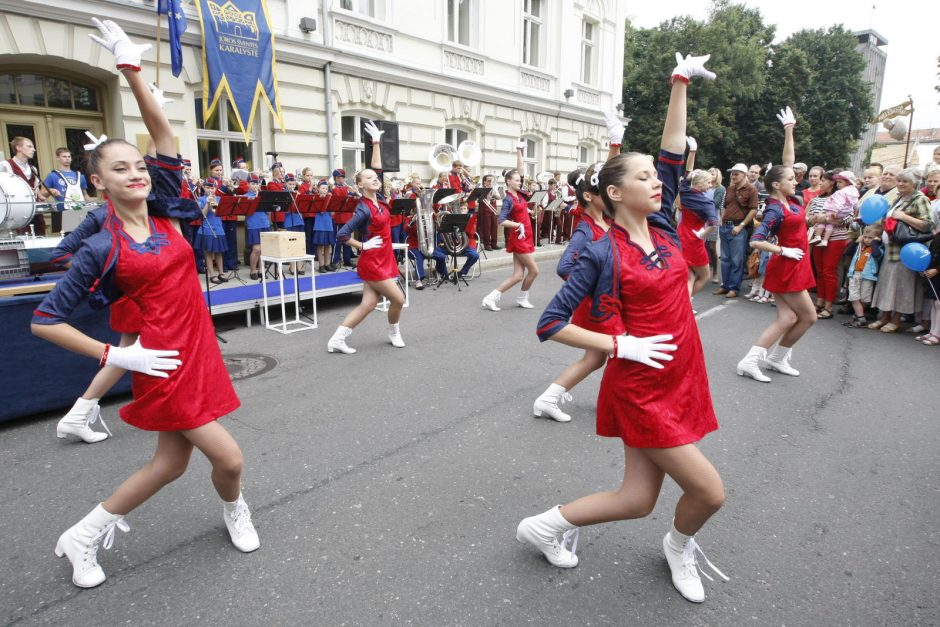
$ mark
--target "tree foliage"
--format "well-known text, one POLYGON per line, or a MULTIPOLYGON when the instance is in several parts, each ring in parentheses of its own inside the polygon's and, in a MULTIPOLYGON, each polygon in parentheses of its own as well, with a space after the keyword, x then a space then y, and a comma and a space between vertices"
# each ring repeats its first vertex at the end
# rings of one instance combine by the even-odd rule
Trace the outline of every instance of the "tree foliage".
POLYGON ((799 31, 777 46, 772 46, 776 27, 764 23, 760 11, 721 0, 714 2, 705 21, 679 16, 650 29, 637 29, 628 24, 625 36, 624 89, 625 113, 632 118, 625 141, 630 149, 653 153, 658 149, 669 93, 668 77, 675 61, 675 52, 712 55, 707 66, 719 75, 716 81, 694 80, 689 90, 688 132, 699 140, 699 165, 713 165, 725 169, 736 162, 757 163, 780 162, 783 132, 774 114, 783 106, 791 105, 797 116, 797 158, 808 163, 831 166, 846 165, 871 113, 870 87, 862 77, 865 62, 856 49, 856 38, 839 25, 825 30, 799 31))

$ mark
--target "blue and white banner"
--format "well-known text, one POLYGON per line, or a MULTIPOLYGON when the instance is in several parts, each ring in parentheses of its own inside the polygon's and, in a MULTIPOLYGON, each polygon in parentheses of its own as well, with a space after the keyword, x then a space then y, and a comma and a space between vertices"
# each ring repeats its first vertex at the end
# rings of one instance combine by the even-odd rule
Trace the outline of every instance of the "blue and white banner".
POLYGON ((203 36, 203 106, 205 119, 210 117, 215 110, 222 95, 227 96, 247 141, 258 109, 257 103, 263 96, 279 125, 283 128, 283 121, 277 91, 277 79, 274 36, 271 30, 271 22, 265 0, 197 0, 196 5, 199 13, 203 36))
POLYGON ((159 14, 168 16, 169 45, 170 43, 172 73, 175 77, 179 76, 182 70, 182 44, 181 39, 187 28, 187 20, 184 12, 181 6, 181 0, 159 0, 157 10, 159 14))

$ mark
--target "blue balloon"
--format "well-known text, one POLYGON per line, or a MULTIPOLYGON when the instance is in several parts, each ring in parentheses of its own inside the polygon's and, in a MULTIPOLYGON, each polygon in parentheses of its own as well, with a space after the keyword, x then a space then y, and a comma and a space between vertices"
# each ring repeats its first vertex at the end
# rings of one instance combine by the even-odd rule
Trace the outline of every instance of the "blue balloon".
POLYGON ((873 224, 883 219, 887 213, 889 207, 889 203, 883 196, 875 194, 868 198, 860 205, 860 220, 866 224, 873 224))
POLYGON ((923 272, 930 266, 931 255, 929 249, 924 244, 913 242, 902 246, 900 253, 900 257, 901 261, 906 267, 915 272, 923 272))

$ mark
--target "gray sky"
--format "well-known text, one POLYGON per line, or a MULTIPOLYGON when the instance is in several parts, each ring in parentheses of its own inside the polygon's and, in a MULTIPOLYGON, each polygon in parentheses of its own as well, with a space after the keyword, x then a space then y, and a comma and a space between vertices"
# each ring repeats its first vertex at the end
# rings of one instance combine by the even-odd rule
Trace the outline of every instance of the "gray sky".
MULTIPOLYGON (((798 30, 826 28, 839 22, 851 31, 873 29, 890 43, 882 48, 887 52, 886 72, 880 109, 884 109, 902 102, 910 95, 915 104, 914 128, 940 127, 940 93, 933 89, 938 83, 937 58, 940 54, 940 3, 935 0, 863 0, 859 1, 843 0, 732 0, 736 3, 760 10, 765 23, 776 25, 777 40, 782 40, 798 30)), ((703 0, 672 0, 668 2, 649 2, 645 0, 613 0, 627 2, 627 16, 639 27, 652 27, 674 16, 689 15, 701 20, 705 19, 710 3, 703 0)))

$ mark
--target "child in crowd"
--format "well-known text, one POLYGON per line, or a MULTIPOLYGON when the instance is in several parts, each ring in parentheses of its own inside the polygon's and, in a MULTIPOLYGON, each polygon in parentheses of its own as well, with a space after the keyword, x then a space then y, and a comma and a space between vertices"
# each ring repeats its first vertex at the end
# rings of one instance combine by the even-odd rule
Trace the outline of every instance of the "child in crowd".
POLYGON ((826 200, 825 211, 829 219, 825 223, 821 223, 812 228, 809 244, 821 247, 827 247, 835 225, 834 219, 843 221, 854 214, 854 210, 859 200, 859 196, 854 173, 846 170, 832 176, 838 189, 826 200))
POLYGON ((871 302, 878 275, 879 264, 884 252, 881 239, 883 230, 882 226, 875 224, 866 227, 860 237, 854 254, 848 268, 848 297, 854 313, 853 318, 843 325, 852 328, 862 328, 867 327, 868 323, 865 316, 865 309, 871 302))
MULTIPOLYGON (((285 213, 283 225, 285 230, 301 233, 304 233, 304 224, 303 217, 299 212, 296 205, 292 205, 289 211, 285 213)), ((283 184, 286 191, 290 192, 295 198, 298 192, 297 180, 293 173, 288 173, 284 175, 283 184)), ((289 276, 305 274, 305 263, 291 262, 287 272, 289 276)))
POLYGON ((203 217, 202 223, 197 232, 194 248, 203 252, 205 263, 205 269, 211 283, 220 284, 228 280, 223 275, 223 253, 228 249, 223 225, 219 217, 215 215, 214 210, 218 203, 219 198, 216 194, 216 180, 211 178, 203 182, 203 187, 205 195, 198 198, 203 217))
MULTIPOLYGON (((335 234, 334 223, 330 211, 316 212, 314 220, 313 243, 315 245, 319 271, 323 273, 336 270, 336 267, 328 262, 332 257, 332 250, 335 243, 335 234)), ((328 205, 331 192, 328 180, 323 179, 318 182, 316 192, 328 205)))
MULTIPOLYGON (((270 220, 266 212, 256 212, 247 216, 245 222, 247 231, 246 245, 251 247, 250 260, 250 280, 261 280, 260 258, 261 254, 260 237, 261 232, 270 230, 270 220)), ((249 179, 249 189, 245 196, 249 198, 257 197, 260 187, 260 177, 253 173, 249 179)))

